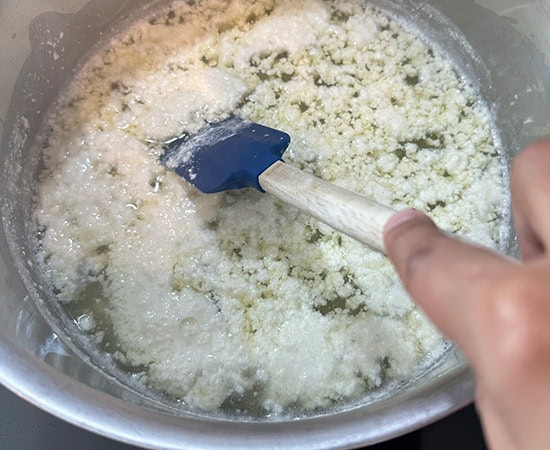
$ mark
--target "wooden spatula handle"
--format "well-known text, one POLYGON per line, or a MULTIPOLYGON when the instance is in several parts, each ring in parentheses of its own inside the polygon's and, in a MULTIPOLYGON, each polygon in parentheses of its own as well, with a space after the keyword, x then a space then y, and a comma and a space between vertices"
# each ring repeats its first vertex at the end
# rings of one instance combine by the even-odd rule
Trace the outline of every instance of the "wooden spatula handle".
POLYGON ((261 174, 259 178, 260 186, 267 192, 311 215, 321 221, 375 249, 385 252, 383 238, 383 228, 387 221, 396 211, 357 194, 320 179, 280 161, 274 164, 261 174))

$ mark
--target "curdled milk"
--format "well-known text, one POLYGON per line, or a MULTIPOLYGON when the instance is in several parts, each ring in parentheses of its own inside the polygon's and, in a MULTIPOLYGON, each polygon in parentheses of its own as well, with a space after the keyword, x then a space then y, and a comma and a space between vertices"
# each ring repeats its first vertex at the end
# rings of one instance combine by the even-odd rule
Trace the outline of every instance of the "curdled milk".
POLYGON ((170 9, 131 28, 88 62, 54 111, 44 149, 45 169, 37 190, 38 256, 58 298, 75 314, 82 329, 124 366, 140 371, 146 383, 199 410, 245 412, 276 416, 295 409, 312 412, 356 401, 388 385, 415 377, 446 349, 443 338, 406 295, 388 259, 273 198, 252 190, 212 195, 201 194, 159 163, 163 143, 233 113, 288 132, 294 139, 284 159, 327 180, 397 208, 414 207, 428 212, 445 229, 487 246, 497 247, 505 208, 504 171, 492 137, 489 118, 471 87, 457 75, 451 64, 397 24, 358 1, 206 0, 199 2, 174 2, 170 9))

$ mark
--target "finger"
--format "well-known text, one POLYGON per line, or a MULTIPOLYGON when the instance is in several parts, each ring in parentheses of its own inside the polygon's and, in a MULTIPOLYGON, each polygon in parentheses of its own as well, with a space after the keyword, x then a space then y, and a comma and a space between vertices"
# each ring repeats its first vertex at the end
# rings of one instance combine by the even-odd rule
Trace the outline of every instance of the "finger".
POLYGON ((546 251, 546 247, 545 245, 535 230, 528 221, 526 216, 516 209, 514 216, 514 224, 518 237, 518 243, 523 261, 530 261, 545 255, 546 251))
POLYGON ((470 357, 474 356, 476 345, 475 339, 479 331, 476 327, 478 310, 482 304, 488 281, 493 280, 507 269, 510 263, 499 256, 487 250, 467 244, 457 239, 452 238, 440 230, 435 225, 426 215, 414 210, 407 210, 395 214, 386 225, 384 234, 387 253, 395 265, 404 285, 413 298, 441 330, 445 334, 459 344, 470 357))
POLYGON ((550 200, 550 139, 544 139, 526 148, 515 160, 512 168, 511 179, 511 185, 514 222, 517 231, 520 248, 524 259, 529 260, 541 256, 550 248, 550 208, 545 207, 550 200))
POLYGON ((476 409, 478 410, 486 438, 491 449, 508 450, 515 450, 520 448, 516 443, 507 421, 502 416, 501 409, 493 404, 494 395, 490 392, 478 381, 476 392, 476 409))
POLYGON ((486 429, 493 442, 495 448, 503 442, 497 442, 497 438, 506 436, 517 441, 513 448, 530 448, 527 442, 540 443, 532 448, 550 448, 549 436, 547 431, 550 418, 550 391, 548 381, 550 373, 550 330, 547 323, 550 318, 550 304, 548 300, 548 275, 550 267, 547 260, 542 260, 517 268, 505 279, 501 279, 493 290, 493 298, 487 298, 485 315, 480 314, 481 322, 485 323, 482 334, 479 338, 479 357, 475 365, 478 383, 477 402, 485 418, 486 429), (505 424, 507 433, 500 427, 505 424), (546 441, 548 445, 541 445, 546 441))

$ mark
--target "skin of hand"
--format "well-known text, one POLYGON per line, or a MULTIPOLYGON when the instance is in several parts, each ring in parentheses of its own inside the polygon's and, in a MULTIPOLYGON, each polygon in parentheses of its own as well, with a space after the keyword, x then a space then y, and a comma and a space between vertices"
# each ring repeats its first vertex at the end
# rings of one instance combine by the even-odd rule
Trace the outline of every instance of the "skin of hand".
POLYGON ((511 174, 512 211, 522 257, 521 261, 510 260, 491 251, 466 243, 439 230, 427 216, 415 210, 405 210, 394 215, 385 227, 385 247, 406 288, 416 302, 442 331, 461 348, 469 360, 476 375, 476 406, 479 411, 488 445, 494 450, 550 450, 550 138, 529 146, 514 161, 511 174))

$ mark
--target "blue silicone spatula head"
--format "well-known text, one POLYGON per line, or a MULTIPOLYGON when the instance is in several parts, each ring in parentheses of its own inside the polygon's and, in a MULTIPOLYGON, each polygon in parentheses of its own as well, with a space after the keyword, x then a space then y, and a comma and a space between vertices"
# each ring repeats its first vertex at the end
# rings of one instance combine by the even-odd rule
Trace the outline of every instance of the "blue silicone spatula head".
POLYGON ((253 187, 263 192, 258 180, 259 175, 276 162, 280 161, 290 142, 290 136, 286 133, 233 116, 228 119, 206 127, 195 134, 178 139, 167 144, 164 148, 165 152, 162 158, 163 163, 201 191, 205 193, 213 193, 249 187, 253 187))

